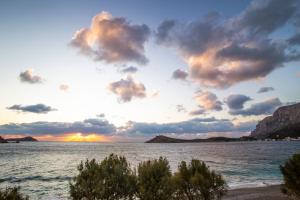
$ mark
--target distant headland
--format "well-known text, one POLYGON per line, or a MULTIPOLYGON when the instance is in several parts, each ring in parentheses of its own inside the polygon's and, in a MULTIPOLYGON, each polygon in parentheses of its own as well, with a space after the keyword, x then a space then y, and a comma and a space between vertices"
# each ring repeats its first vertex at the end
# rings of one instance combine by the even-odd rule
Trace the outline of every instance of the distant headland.
POLYGON ((4 138, 0 136, 0 143, 11 143, 16 142, 14 143, 25 142, 38 142, 38 140, 30 136, 19 138, 10 138, 4 139, 4 138))

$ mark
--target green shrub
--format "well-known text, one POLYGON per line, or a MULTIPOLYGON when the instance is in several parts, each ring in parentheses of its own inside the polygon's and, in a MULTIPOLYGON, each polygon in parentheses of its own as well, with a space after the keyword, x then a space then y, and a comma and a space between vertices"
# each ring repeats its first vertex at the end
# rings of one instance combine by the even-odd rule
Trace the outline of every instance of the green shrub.
POLYGON ((280 166, 281 171, 283 175, 284 181, 284 183, 282 187, 282 192, 290 196, 291 198, 300 199, 300 154, 295 154, 286 162, 284 166, 280 166))
POLYGON ((159 159, 150 160, 140 163, 138 167, 138 192, 137 196, 142 200, 167 200, 171 199, 174 189, 172 182, 172 175, 168 161, 164 158, 160 157, 159 159))
POLYGON ((0 200, 27 200, 29 199, 28 196, 23 196, 19 191, 20 188, 16 187, 12 187, 14 188, 7 188, 3 190, 0 190, 0 200))
POLYGON ((178 168, 178 172, 175 173, 174 178, 174 182, 176 185, 177 190, 176 193, 177 199, 185 200, 208 200, 221 199, 222 196, 226 194, 227 190, 227 185, 225 181, 222 176, 209 169, 204 162, 197 160, 192 160, 190 164, 187 166, 186 162, 182 161, 178 168))
POLYGON ((137 189, 136 184, 136 177, 134 173, 131 169, 125 157, 119 157, 113 154, 106 158, 99 164, 94 160, 84 162, 86 163, 81 163, 78 167, 79 173, 80 174, 73 178, 74 183, 70 183, 70 195, 72 199, 77 200, 85 199, 89 200, 93 200, 97 199, 102 200, 116 200, 120 199, 129 200, 133 199, 137 189))
POLYGON ((192 160, 188 166, 183 160, 178 168, 178 172, 173 176, 167 159, 161 157, 157 159, 145 161, 140 163, 137 168, 138 176, 131 169, 125 157, 120 157, 112 154, 99 163, 94 160, 83 162, 78 166, 79 174, 73 178, 70 184, 70 193, 71 199, 78 200, 131 200, 135 199, 144 200, 211 200, 220 199, 227 191, 227 185, 221 175, 209 170, 205 163, 198 160, 192 160))

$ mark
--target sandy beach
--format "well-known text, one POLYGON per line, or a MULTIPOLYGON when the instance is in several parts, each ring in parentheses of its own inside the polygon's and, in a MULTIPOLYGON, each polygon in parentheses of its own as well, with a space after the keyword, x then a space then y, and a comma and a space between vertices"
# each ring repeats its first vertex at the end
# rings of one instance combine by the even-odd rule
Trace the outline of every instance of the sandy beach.
POLYGON ((280 189, 280 185, 275 185, 273 186, 262 187, 252 188, 246 188, 230 190, 227 195, 222 199, 226 200, 287 200, 287 197, 281 193, 280 189))

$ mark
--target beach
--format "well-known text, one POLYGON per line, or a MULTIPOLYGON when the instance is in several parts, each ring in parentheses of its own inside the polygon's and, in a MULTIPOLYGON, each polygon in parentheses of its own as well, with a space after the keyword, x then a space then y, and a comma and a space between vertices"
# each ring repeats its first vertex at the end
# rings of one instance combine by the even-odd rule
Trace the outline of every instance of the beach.
POLYGON ((227 195, 222 199, 226 200, 287 200, 288 198, 280 192, 280 185, 275 185, 273 186, 260 187, 252 188, 243 188, 239 189, 229 190, 227 195))

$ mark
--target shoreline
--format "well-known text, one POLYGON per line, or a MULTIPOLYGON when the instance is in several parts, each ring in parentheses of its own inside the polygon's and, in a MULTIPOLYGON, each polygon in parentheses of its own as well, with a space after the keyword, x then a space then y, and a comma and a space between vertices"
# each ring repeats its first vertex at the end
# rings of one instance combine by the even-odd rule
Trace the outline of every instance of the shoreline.
POLYGON ((269 185, 271 186, 266 186, 250 188, 249 188, 229 189, 227 195, 224 196, 223 200, 271 200, 269 199, 276 200, 285 200, 289 199, 283 194, 282 194, 280 189, 281 185, 269 185))

